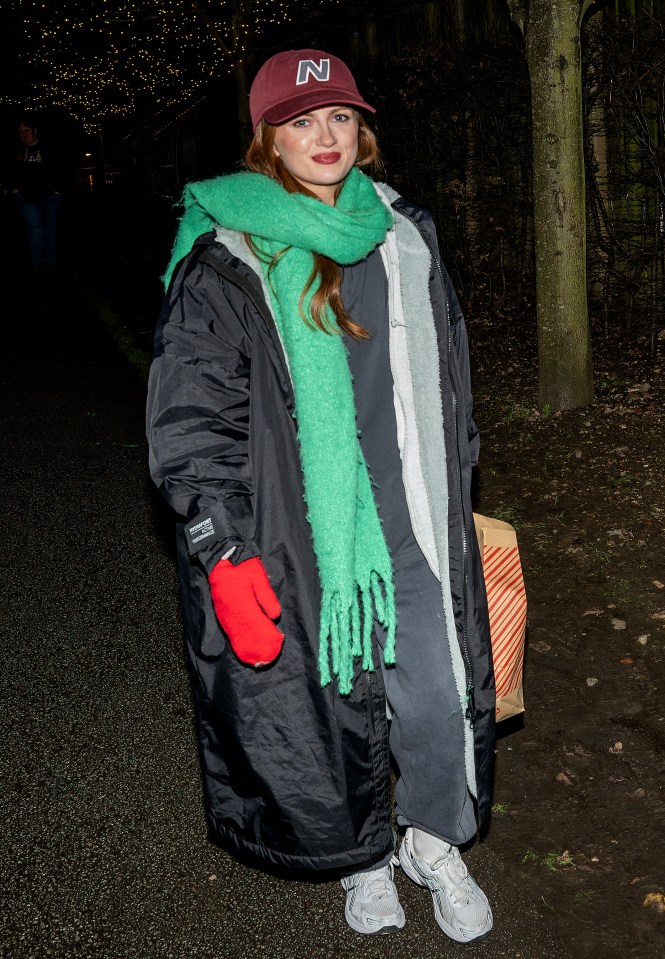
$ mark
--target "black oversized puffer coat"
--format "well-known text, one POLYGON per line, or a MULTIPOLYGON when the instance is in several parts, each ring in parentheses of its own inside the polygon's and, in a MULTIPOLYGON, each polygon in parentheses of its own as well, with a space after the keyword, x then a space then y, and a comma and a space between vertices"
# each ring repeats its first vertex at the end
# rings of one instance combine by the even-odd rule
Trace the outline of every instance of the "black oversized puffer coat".
MULTIPOLYGON (((203 236, 175 270, 157 329, 149 389, 148 424, 152 476, 177 515, 177 541, 185 638, 192 678, 208 824, 217 839, 241 857, 267 867, 297 871, 360 871, 385 860, 395 842, 390 824, 388 728, 381 672, 358 673, 351 695, 342 698, 333 683, 321 689, 317 667, 320 588, 305 503, 288 366, 257 274, 210 233, 203 236), (283 652, 272 666, 256 671, 239 663, 216 620, 206 574, 230 550, 233 563, 259 554, 283 609, 279 624, 285 635, 283 652)), ((478 820, 487 819, 494 750, 494 691, 485 594, 473 526, 470 493, 471 468, 477 457, 478 435, 472 419, 466 334, 461 311, 437 252, 435 231, 429 214, 399 198, 392 207, 416 225, 432 254, 430 293, 440 354, 440 373, 448 472, 450 584, 458 639, 475 692, 474 741, 478 820)))

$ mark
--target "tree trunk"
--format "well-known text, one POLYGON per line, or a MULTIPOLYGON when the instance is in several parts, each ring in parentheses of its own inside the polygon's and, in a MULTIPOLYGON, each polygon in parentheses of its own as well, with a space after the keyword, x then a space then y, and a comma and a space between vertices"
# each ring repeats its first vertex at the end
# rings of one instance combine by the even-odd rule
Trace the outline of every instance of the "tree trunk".
POLYGON ((467 14, 466 9, 467 5, 464 0, 454 0, 453 6, 454 10, 454 25, 455 29, 454 40, 459 49, 464 49, 467 40, 466 19, 467 14))
POLYGON ((525 37, 527 59, 531 82, 533 132, 534 207, 539 359, 539 397, 541 405, 554 411, 586 405, 593 400, 593 381, 590 334, 587 310, 585 192, 582 119, 582 83, 579 22, 580 0, 531 0, 525 37))

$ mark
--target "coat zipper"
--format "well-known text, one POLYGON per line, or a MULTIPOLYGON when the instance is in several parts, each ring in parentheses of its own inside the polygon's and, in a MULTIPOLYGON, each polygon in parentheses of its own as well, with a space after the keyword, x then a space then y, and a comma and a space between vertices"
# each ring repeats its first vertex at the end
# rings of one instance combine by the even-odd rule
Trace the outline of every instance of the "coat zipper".
POLYGON ((368 715, 372 736, 376 732, 374 706, 374 697, 370 673, 363 671, 366 678, 367 692, 367 701, 368 715))
POLYGON ((455 390, 451 365, 452 331, 448 298, 446 297, 446 307, 448 327, 448 367, 452 390, 453 408, 455 424, 455 438, 456 442, 459 495, 462 519, 463 578, 463 621, 462 625, 463 639, 463 654, 467 669, 466 710, 465 715, 473 728, 475 722, 475 702, 473 669, 470 659, 468 647, 468 549, 466 529, 466 519, 463 498, 461 462, 459 444, 459 427, 457 411, 457 395, 455 390))
POLYGON ((466 531, 466 519, 462 486, 462 476, 459 443, 458 401, 451 364, 452 340, 452 330, 449 299, 445 290, 445 281, 439 257, 419 227, 415 219, 400 209, 398 212, 413 224, 424 241, 437 268, 442 284, 442 289, 446 302, 447 344, 447 364, 452 395, 458 478, 459 502, 462 518, 463 587, 462 651, 466 672, 466 702, 465 717, 473 728, 475 722, 475 702, 473 668, 470 659, 468 644, 468 547, 466 531))

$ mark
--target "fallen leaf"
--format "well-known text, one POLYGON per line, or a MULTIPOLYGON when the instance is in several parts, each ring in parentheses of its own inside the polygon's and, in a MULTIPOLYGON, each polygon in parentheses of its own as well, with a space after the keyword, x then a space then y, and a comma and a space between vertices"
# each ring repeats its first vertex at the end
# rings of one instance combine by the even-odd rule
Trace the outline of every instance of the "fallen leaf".
POLYGON ((573 784, 571 780, 564 772, 560 772, 556 777, 556 781, 562 782, 568 786, 572 786, 573 784))
POLYGON ((654 586, 658 589, 663 589, 665 588, 665 584, 661 582, 658 580, 653 580, 652 582, 654 586))
POLYGON ((598 679, 595 677, 587 677, 586 682, 587 686, 591 687, 595 686, 598 682, 598 679))
POLYGON ((540 642, 534 644, 530 643, 529 648, 541 653, 549 652, 552 646, 543 641, 538 641, 540 642))
POLYGON ((615 630, 624 630, 626 627, 626 623, 624 620, 613 618, 611 621, 612 625, 615 630))
POLYGON ((626 665, 632 665, 634 661, 633 658, 626 656, 628 657, 621 658, 620 663, 626 665))
POLYGON ((648 893, 644 900, 643 906, 655 908, 661 914, 665 913, 665 895, 661 892, 656 892, 654 893, 648 893))
POLYGON ((592 608, 584 611, 582 614, 583 617, 591 615, 601 615, 605 612, 601 609, 592 608))

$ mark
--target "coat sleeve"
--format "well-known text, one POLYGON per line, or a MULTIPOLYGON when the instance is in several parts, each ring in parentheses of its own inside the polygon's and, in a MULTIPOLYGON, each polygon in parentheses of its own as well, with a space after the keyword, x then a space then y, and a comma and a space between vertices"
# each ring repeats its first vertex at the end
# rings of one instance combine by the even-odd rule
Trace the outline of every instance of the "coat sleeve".
POLYGON ((196 249, 178 265, 165 302, 155 336, 155 353, 149 377, 147 412, 147 432, 150 454, 150 472, 162 495, 184 523, 190 554, 197 556, 209 573, 223 555, 235 563, 259 554, 254 538, 255 527, 252 504, 253 484, 249 459, 249 427, 251 335, 245 319, 246 305, 242 292, 220 276, 212 267, 200 262, 196 249))

